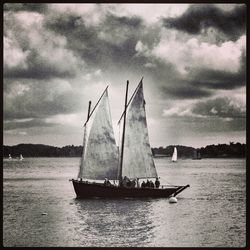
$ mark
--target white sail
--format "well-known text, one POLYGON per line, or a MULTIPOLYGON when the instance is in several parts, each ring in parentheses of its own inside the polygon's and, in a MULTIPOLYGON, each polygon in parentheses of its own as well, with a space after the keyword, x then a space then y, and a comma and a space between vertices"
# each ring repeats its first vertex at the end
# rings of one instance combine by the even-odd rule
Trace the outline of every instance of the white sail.
POLYGON ((177 151, 176 147, 174 147, 174 151, 172 157, 172 161, 175 162, 177 161, 177 151))
POLYGON ((112 180, 118 178, 118 152, 116 144, 113 130, 107 89, 106 89, 100 101, 89 119, 89 121, 85 124, 84 129, 83 150, 79 173, 77 178, 82 178, 100 180, 107 178, 112 180))
POLYGON ((129 105, 127 111, 126 124, 125 133, 124 148, 122 168, 122 177, 126 176, 130 178, 138 178, 157 177, 157 174, 154 162, 153 160, 151 148, 149 143, 149 139, 146 119, 145 104, 143 93, 143 86, 141 81, 134 96, 129 105))
POLYGON ((20 155, 20 160, 23 160, 24 159, 21 153, 20 155))

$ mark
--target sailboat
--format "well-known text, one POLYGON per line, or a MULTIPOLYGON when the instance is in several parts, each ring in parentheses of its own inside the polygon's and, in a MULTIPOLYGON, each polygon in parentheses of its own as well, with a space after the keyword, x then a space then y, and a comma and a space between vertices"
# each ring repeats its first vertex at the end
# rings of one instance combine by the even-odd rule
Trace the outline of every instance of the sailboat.
POLYGON ((12 157, 10 153, 8 159, 11 160, 12 160, 12 157))
POLYGON ((174 151, 172 157, 172 162, 177 162, 177 149, 178 148, 174 147, 174 151))
POLYGON ((121 143, 117 148, 112 124, 108 94, 108 86, 105 90, 91 112, 91 100, 89 103, 87 119, 84 125, 83 149, 79 171, 77 179, 71 179, 77 198, 85 198, 100 197, 104 198, 147 197, 163 197, 167 198, 179 194, 190 185, 180 186, 172 186, 162 185, 157 188, 150 187, 145 188, 140 187, 140 181, 145 179, 158 178, 158 176, 153 159, 149 140, 146 117, 145 106, 145 102, 143 92, 143 84, 142 79, 128 102, 127 101, 129 83, 127 80, 125 99, 125 104, 124 111, 118 123, 122 129, 121 143), (124 180, 129 180, 136 181, 137 185, 131 186, 124 185, 124 180))
POLYGON ((24 159, 21 153, 20 156, 19 160, 22 161, 24 159))
POLYGON ((194 151, 193 158, 191 159, 196 160, 201 160, 201 157, 200 150, 196 149, 194 151))

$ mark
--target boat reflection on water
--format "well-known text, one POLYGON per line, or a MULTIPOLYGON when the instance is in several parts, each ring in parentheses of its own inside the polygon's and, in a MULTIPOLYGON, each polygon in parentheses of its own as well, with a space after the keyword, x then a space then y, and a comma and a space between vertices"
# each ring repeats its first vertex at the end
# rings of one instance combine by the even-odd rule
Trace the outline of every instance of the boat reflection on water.
POLYGON ((109 246, 116 247, 120 246, 124 247, 129 246, 145 246, 149 244, 154 236, 154 226, 155 228, 154 219, 155 217, 152 200, 147 198, 139 199, 85 199, 83 200, 75 198, 73 203, 75 204, 75 218, 79 223, 73 223, 74 229, 75 232, 82 241, 82 246, 94 246, 98 247, 109 246))

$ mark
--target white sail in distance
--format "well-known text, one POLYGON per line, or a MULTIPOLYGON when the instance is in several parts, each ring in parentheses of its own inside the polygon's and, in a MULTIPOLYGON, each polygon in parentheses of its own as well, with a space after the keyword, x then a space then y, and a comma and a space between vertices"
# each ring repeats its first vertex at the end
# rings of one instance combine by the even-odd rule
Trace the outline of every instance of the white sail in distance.
POLYGON ((107 88, 95 109, 92 113, 88 121, 84 126, 83 150, 79 173, 77 178, 81 178, 97 180, 102 180, 106 178, 113 180, 116 180, 118 177, 118 152, 115 140, 111 117, 110 108, 108 97, 108 93, 107 88))
POLYGON ((127 108, 126 125, 125 129, 124 148, 122 167, 122 171, 121 176, 126 176, 130 178, 156 178, 157 174, 155 166, 149 141, 148 131, 146 119, 145 104, 143 92, 143 85, 141 80, 132 100, 127 108))
POLYGON ((174 147, 174 151, 172 157, 172 161, 175 162, 177 161, 177 149, 178 148, 174 147))

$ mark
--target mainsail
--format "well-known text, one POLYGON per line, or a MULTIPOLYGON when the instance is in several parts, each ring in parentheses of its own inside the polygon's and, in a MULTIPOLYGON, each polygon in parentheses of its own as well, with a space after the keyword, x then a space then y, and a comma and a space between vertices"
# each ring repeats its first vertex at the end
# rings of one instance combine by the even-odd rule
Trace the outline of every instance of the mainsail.
POLYGON ((143 92, 143 85, 141 81, 132 98, 127 109, 127 113, 125 133, 124 144, 124 149, 122 167, 122 171, 121 176, 126 176, 130 178, 153 178, 157 177, 157 174, 154 162, 152 157, 152 153, 151 148, 149 143, 149 139, 146 119, 145 104, 143 92))
POLYGON ((177 161, 177 151, 176 147, 174 147, 174 151, 172 156, 172 160, 173 162, 177 161))
POLYGON ((82 178, 98 180, 103 180, 104 178, 113 179, 118 179, 118 152, 115 140, 111 117, 109 102, 108 97, 108 93, 107 88, 101 98, 98 104, 92 112, 89 119, 84 126, 83 150, 79 173, 77 178, 82 178))

